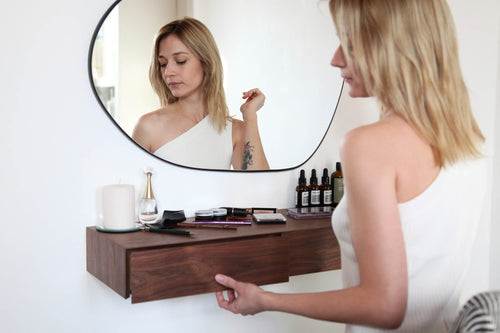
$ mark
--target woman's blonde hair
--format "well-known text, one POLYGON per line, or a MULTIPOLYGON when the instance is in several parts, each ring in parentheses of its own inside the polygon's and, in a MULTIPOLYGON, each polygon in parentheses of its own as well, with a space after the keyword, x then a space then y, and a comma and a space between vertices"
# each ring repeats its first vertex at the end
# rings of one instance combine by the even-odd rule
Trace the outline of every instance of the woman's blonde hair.
POLYGON ((330 10, 348 62, 352 61, 362 79, 369 94, 377 98, 382 107, 382 112, 389 111, 397 114, 407 121, 433 148, 436 163, 440 166, 445 166, 467 158, 481 156, 480 145, 485 139, 472 114, 468 92, 461 74, 455 28, 451 13, 445 0, 330 0, 330 10))
POLYGON ((169 35, 175 35, 192 51, 196 54, 200 61, 204 72, 204 76, 202 84, 203 89, 205 106, 208 110, 208 114, 212 122, 220 133, 226 126, 226 120, 231 120, 226 102, 223 84, 223 70, 222 63, 218 49, 214 39, 208 28, 200 21, 186 16, 185 18, 173 21, 162 27, 158 32, 155 39, 149 74, 150 81, 154 90, 157 94, 163 107, 169 104, 175 103, 178 99, 169 90, 163 79, 158 58, 160 42, 169 35))

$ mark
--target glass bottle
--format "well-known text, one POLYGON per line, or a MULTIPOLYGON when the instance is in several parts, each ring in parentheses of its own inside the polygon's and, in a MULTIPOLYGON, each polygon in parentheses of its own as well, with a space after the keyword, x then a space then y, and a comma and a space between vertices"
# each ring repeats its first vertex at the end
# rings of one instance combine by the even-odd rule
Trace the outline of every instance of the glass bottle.
POLYGON ((147 169, 145 173, 147 177, 147 182, 145 192, 142 198, 139 203, 138 209, 138 213, 139 221, 144 224, 145 223, 155 223, 158 216, 158 212, 157 203, 152 190, 151 178, 152 176, 152 171, 147 169))
POLYGON ((342 198, 344 193, 344 186, 343 175, 342 171, 341 162, 337 162, 336 165, 336 170, 333 174, 332 172, 331 181, 333 192, 332 207, 336 207, 342 198))
POLYGON ((307 180, 306 179, 304 170, 300 170, 300 176, 298 181, 298 185, 296 187, 295 204, 296 208, 299 208, 308 207, 309 203, 309 193, 308 188, 306 185, 307 180))
POLYGON ((332 187, 330 184, 330 178, 328 174, 328 169, 324 167, 323 172, 321 184, 319 187, 320 191, 320 205, 323 206, 331 206, 332 204, 332 187))
POLYGON ((320 203, 320 190, 318 184, 318 180, 316 174, 316 170, 312 169, 310 180, 310 183, 308 187, 309 191, 309 206, 312 207, 319 207, 320 203))

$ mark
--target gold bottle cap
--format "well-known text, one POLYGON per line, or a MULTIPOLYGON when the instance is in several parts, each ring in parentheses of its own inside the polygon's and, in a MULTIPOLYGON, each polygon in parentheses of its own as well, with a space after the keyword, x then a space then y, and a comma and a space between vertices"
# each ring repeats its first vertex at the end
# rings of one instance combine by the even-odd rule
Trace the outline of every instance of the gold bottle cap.
POLYGON ((153 193, 151 181, 152 172, 150 171, 146 171, 147 179, 147 183, 145 191, 143 198, 148 199, 153 199, 155 198, 153 193))

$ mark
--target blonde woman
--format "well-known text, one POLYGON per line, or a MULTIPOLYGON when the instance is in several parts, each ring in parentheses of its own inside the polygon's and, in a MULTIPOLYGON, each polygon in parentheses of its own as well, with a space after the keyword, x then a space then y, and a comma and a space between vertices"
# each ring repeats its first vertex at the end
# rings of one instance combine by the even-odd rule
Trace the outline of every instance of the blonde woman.
POLYGON ((198 168, 221 169, 253 170, 269 169, 260 138, 257 122, 257 111, 264 105, 265 95, 258 89, 252 89, 243 93, 244 102, 240 109, 243 115, 243 121, 231 118, 227 107, 223 85, 223 71, 219 52, 212 34, 203 23, 195 19, 186 17, 172 22, 161 28, 156 37, 150 71, 150 81, 161 102, 162 108, 142 116, 134 128, 132 138, 143 147, 157 156, 174 163, 198 168))
POLYGON ((267 310, 288 312, 318 319, 347 323, 347 332, 377 332, 394 329, 398 332, 444 332, 459 309, 459 298, 481 209, 481 196, 484 186, 477 171, 482 168, 480 147, 484 139, 471 112, 468 94, 460 71, 455 33, 451 14, 445 0, 330 0, 330 8, 341 43, 330 64, 339 68, 353 98, 374 96, 381 105, 381 117, 378 122, 355 129, 345 135, 340 149, 345 185, 345 195, 332 216, 332 224, 341 248, 344 289, 324 292, 297 294, 279 294, 265 291, 255 285, 237 281, 222 274, 216 275, 216 281, 228 288, 227 297, 221 291, 216 294, 220 307, 240 314, 253 314, 267 310), (479 198, 473 198, 465 193, 473 193, 479 198))

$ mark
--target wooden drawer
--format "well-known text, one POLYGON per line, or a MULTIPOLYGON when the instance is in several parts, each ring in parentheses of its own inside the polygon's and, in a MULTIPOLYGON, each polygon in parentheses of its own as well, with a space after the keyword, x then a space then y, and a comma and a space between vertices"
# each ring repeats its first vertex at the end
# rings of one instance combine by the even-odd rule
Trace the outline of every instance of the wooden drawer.
POLYGON ((213 280, 216 273, 223 273, 243 281, 250 281, 258 285, 285 282, 289 279, 287 244, 280 233, 261 237, 255 237, 238 241, 224 241, 188 246, 182 246, 148 250, 139 250, 130 252, 129 262, 130 290, 133 303, 218 291, 224 289, 213 280))
POLYGON ((329 229, 323 229, 311 230, 306 233, 300 232, 290 232, 285 235, 288 244, 289 268, 289 276, 318 272, 337 269, 341 269, 340 249, 336 238, 331 228, 329 229))
POLYGON ((336 269, 340 269, 340 250, 329 218, 298 220, 288 217, 285 224, 258 225, 254 224, 231 230, 204 228, 193 230, 193 235, 189 237, 141 231, 126 233, 105 233, 97 231, 95 227, 87 227, 87 270, 123 297, 128 298, 131 294, 133 303, 213 292, 224 289, 214 281, 215 274, 222 273, 232 276, 239 280, 263 285, 288 281, 289 276, 336 269))

